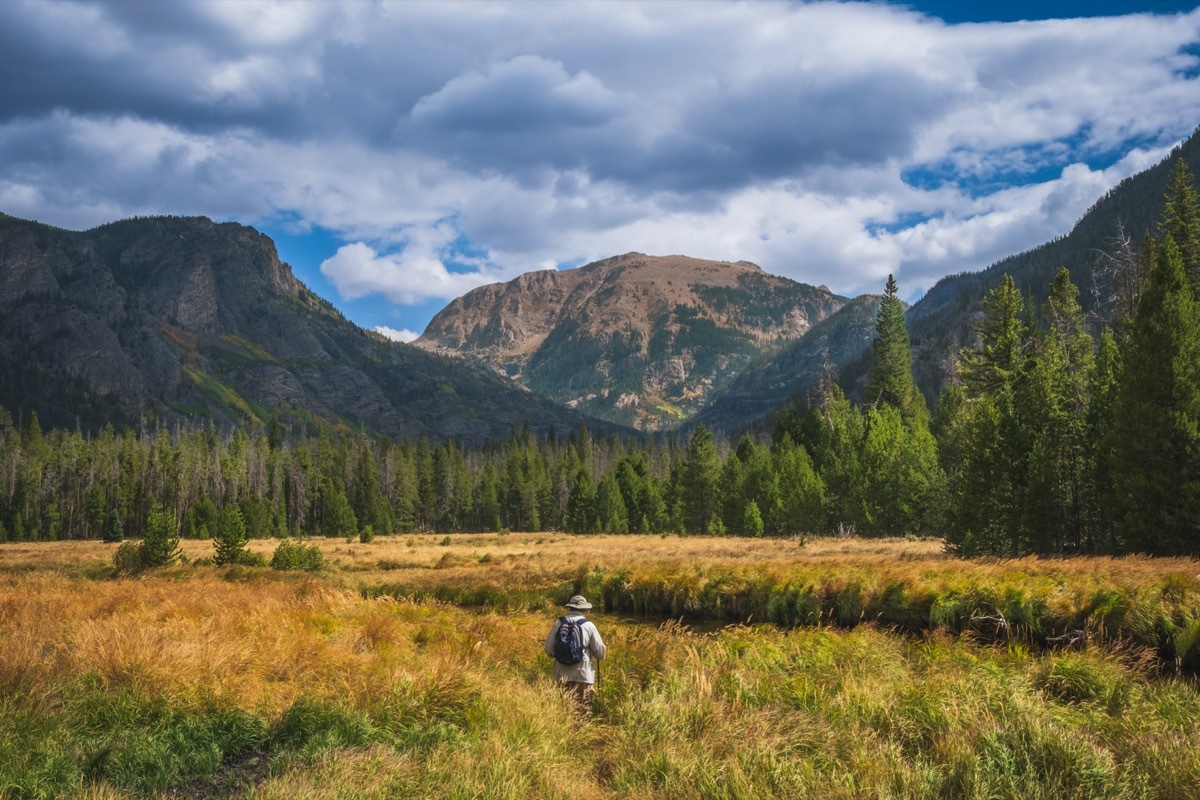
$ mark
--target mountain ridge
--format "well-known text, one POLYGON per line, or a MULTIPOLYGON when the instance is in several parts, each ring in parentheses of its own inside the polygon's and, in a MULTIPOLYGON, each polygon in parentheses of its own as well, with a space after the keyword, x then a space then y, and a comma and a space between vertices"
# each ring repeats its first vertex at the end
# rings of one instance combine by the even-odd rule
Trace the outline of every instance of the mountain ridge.
POLYGON ((586 417, 537 397, 484 370, 385 339, 360 329, 300 282, 278 255, 270 238, 250 227, 198 217, 152 217, 115 221, 80 233, 0 214, 0 402, 14 412, 37 409, 46 424, 99 426, 107 421, 173 423, 208 417, 221 424, 264 424, 273 416, 306 430, 358 429, 403 439, 424 431, 438 439, 453 435, 468 443, 507 436, 512 427, 528 423, 537 432, 581 425, 586 417))

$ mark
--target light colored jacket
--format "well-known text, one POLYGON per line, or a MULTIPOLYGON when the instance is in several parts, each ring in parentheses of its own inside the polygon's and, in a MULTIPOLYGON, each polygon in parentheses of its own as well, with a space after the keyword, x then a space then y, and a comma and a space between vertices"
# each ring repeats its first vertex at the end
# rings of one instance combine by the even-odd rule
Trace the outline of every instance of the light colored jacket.
MULTIPOLYGON (((554 660, 554 674, 556 681, 595 684, 595 663, 605 658, 606 648, 598 630, 591 621, 585 620, 580 627, 581 643, 583 647, 583 657, 580 663, 573 665, 565 665, 554 660)), ((552 659, 554 656, 554 646, 562 617, 553 624, 545 643, 545 651, 552 659)), ((583 619, 583 615, 574 611, 564 616, 569 619, 583 619)))

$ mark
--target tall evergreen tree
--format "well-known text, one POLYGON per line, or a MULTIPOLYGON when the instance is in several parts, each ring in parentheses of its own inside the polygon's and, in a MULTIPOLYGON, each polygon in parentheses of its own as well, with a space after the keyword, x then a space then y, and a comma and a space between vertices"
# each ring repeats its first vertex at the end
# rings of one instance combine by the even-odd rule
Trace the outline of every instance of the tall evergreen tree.
POLYGON ((160 505, 155 505, 148 515, 144 538, 139 550, 141 565, 146 568, 164 566, 175 563, 181 555, 177 525, 171 514, 160 505))
POLYGON ((115 507, 110 510, 105 522, 103 534, 103 541, 113 543, 122 541, 124 537, 123 527, 119 512, 115 507))
POLYGON ((876 337, 873 343, 873 361, 869 379, 864 394, 864 402, 868 405, 889 405, 899 410, 907 423, 928 422, 928 408, 912 377, 910 347, 903 305, 897 294, 898 290, 893 276, 889 275, 877 314, 876 337))
POLYGON ((1024 301, 1011 276, 1006 273, 998 286, 983 299, 984 319, 975 329, 979 337, 978 345, 961 351, 958 369, 965 391, 971 396, 993 393, 1004 387, 1012 387, 1024 365, 1024 355, 1027 333, 1024 317, 1024 301))
POLYGON ((1115 460, 1111 452, 1112 436, 1115 426, 1115 399, 1119 387, 1122 364, 1120 350, 1115 337, 1111 332, 1106 331, 1100 336, 1089 394, 1090 400, 1086 414, 1085 453, 1085 468, 1089 471, 1085 484, 1084 511, 1086 520, 1087 540, 1082 544, 1088 552, 1112 552, 1115 548, 1114 535, 1114 520, 1119 514, 1115 503, 1114 474, 1115 460))
POLYGON ((1173 238, 1166 237, 1142 294, 1125 352, 1118 388, 1111 454, 1115 500, 1120 510, 1116 523, 1118 539, 1125 549, 1160 554, 1195 553, 1200 545, 1200 310, 1173 238))
POLYGON ((789 436, 774 444, 772 454, 780 495, 779 504, 770 523, 773 531, 784 534, 808 533, 822 531, 825 521, 825 484, 814 468, 811 458, 805 448, 793 442, 789 436))
POLYGON ((564 525, 568 531, 579 534, 594 533, 597 529, 595 506, 596 494, 590 473, 585 464, 579 464, 572 483, 564 521, 564 525))
POLYGON ((975 346, 962 350, 958 368, 965 392, 971 402, 964 430, 961 470, 951 483, 954 489, 949 498, 954 511, 947 534, 948 542, 965 555, 990 552, 1017 555, 1029 549, 1023 533, 1022 516, 1030 445, 1018 414, 1018 396, 1028 363, 1029 330, 1023 299, 1010 275, 1005 275, 1000 284, 983 299, 984 319, 976 329, 979 339, 975 346))
POLYGON ((1194 290, 1200 293, 1200 202, 1192 175, 1184 159, 1178 158, 1176 166, 1165 192, 1163 210, 1158 230, 1160 238, 1170 237, 1175 241, 1184 270, 1190 279, 1194 290))
POLYGON ((596 500, 596 513, 598 526, 602 532, 616 534, 628 534, 630 528, 627 510, 618 484, 614 475, 610 472, 602 478, 597 489, 596 500))
POLYGON ((226 504, 218 514, 214 539, 215 556, 213 561, 218 565, 232 564, 237 562, 243 553, 247 540, 245 525, 240 509, 232 504, 226 504))
POLYGON ((720 502, 719 483, 722 466, 713 435, 704 425, 699 425, 691 437, 684 457, 680 493, 684 527, 687 532, 700 533, 708 532, 712 524, 719 521, 720 502))
POLYGON ((1092 340, 1085 330, 1083 316, 1069 272, 1063 267, 1053 283, 1042 313, 1048 327, 1039 338, 1018 394, 1018 416, 1029 445, 1024 521, 1030 548, 1038 552, 1059 552, 1079 549, 1084 533, 1084 484, 1090 475, 1085 463, 1087 440, 1086 416, 1093 363, 1092 340))

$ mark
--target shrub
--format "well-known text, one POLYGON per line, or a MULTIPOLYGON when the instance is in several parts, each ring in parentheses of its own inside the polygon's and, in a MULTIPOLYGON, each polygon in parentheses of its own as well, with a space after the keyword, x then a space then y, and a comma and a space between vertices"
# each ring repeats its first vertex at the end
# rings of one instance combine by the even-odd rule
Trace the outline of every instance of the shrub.
POLYGON ((243 566, 258 567, 264 567, 268 566, 268 562, 265 556, 259 553, 242 549, 238 554, 236 559, 233 563, 243 566))
POLYGON ((278 570, 295 570, 316 571, 324 568, 324 558, 319 548, 315 545, 307 545, 297 540, 289 539, 281 542, 275 551, 270 562, 271 567, 278 570))
POLYGON ((360 543, 371 543, 375 537, 373 526, 369 524, 362 528, 359 534, 359 539, 360 543))
POLYGON ((134 575, 142 570, 142 556, 140 546, 134 542, 123 542, 116 550, 113 557, 114 575, 134 575))

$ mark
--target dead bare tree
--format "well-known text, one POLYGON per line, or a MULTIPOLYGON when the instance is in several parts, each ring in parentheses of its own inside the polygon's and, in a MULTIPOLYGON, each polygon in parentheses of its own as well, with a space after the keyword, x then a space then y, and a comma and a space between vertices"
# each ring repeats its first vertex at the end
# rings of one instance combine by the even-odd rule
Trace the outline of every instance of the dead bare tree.
POLYGON ((1116 322, 1120 320, 1131 320, 1136 309, 1140 294, 1141 278, 1139 271, 1139 256, 1138 251, 1122 222, 1118 219, 1107 250, 1098 250, 1099 264, 1092 277, 1093 308, 1090 315, 1089 326, 1095 329, 1101 327, 1106 316, 1116 322))

